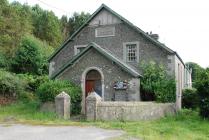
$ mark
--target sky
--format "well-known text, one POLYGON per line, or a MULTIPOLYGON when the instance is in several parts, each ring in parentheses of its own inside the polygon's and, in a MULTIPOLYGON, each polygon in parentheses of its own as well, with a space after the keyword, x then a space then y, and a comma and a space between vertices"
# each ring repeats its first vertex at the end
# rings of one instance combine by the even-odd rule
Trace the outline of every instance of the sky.
MULTIPOLYGON (((63 15, 72 16, 74 12, 82 12, 80 11, 88 12, 91 14, 103 3, 125 18, 144 31, 147 32, 157 33, 160 36, 159 41, 178 53, 184 62, 195 62, 204 68, 209 67, 209 0, 16 0, 23 4, 24 3, 31 5, 39 4, 42 8, 48 10, 52 10, 59 18, 63 15)), ((15 0, 9 0, 11 2, 15 0)))

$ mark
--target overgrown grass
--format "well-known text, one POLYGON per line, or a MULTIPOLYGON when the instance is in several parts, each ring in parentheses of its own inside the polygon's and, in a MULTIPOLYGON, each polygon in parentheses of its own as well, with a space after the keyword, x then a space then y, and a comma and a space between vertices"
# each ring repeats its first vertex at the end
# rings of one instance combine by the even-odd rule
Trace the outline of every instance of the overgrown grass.
POLYGON ((209 140, 209 122, 208 120, 204 120, 199 117, 197 112, 194 112, 190 110, 184 110, 180 112, 175 116, 169 116, 158 120, 150 121, 129 122, 97 122, 93 124, 104 128, 108 128, 121 129, 127 132, 129 135, 134 136, 140 138, 144 140, 209 140))
MULTIPOLYGON (((95 126, 103 128, 112 129, 120 129, 126 131, 128 135, 145 140, 209 140, 209 121, 203 119, 199 117, 197 112, 189 110, 183 110, 175 116, 168 116, 164 118, 158 120, 150 121, 126 122, 100 122, 102 121, 95 122, 91 122, 83 121, 77 122, 59 119, 54 113, 45 113, 38 111, 38 103, 30 103, 26 104, 22 103, 17 103, 8 106, 4 106, 0 107, 0 121, 3 122, 5 118, 9 116, 13 116, 17 119, 16 122, 19 123, 26 123, 40 125, 70 125, 95 126)), ((122 139, 124 138, 119 138, 122 139)))

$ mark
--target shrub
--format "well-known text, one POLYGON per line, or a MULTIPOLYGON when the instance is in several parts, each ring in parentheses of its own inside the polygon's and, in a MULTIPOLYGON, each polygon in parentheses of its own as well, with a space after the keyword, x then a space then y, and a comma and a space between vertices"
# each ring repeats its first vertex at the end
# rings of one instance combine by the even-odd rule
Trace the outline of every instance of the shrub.
POLYGON ((163 81, 163 79, 156 84, 155 86, 154 93, 155 91, 156 101, 161 102, 175 102, 176 96, 176 84, 174 78, 167 77, 167 79, 166 77, 163 81))
POLYGON ((197 92, 198 91, 194 88, 186 88, 188 89, 184 89, 182 93, 182 107, 190 109, 196 109, 198 107, 199 103, 199 98, 197 92))
POLYGON ((6 56, 0 52, 0 68, 4 68, 8 67, 9 63, 8 64, 8 59, 6 59, 6 56))
POLYGON ((144 101, 144 96, 146 101, 147 100, 155 100, 159 102, 173 102, 175 101, 175 97, 176 85, 174 78, 171 77, 167 75, 166 71, 163 65, 159 65, 156 63, 152 61, 148 62, 150 63, 142 63, 143 77, 141 81, 142 98, 144 101), (146 97, 150 97, 148 99, 146 97))
POLYGON ((80 113, 81 105, 80 106, 81 100, 81 92, 80 88, 75 85, 74 84, 67 81, 51 80, 48 82, 46 82, 41 85, 36 92, 38 96, 41 101, 41 102, 54 101, 54 100, 56 96, 57 95, 63 91, 64 91, 70 95, 71 99, 71 110, 73 114, 77 114, 80 113))
POLYGON ((0 94, 2 94, 4 96, 14 96, 18 95, 22 92, 23 92, 24 89, 26 85, 26 82, 23 80, 22 80, 15 75, 15 74, 7 72, 8 71, 0 70, 0 94))
POLYGON ((35 38, 32 36, 25 36, 22 40, 20 45, 16 53, 13 62, 12 60, 12 65, 11 65, 14 72, 18 73, 22 73, 39 74, 37 75, 46 74, 48 71, 48 67, 47 58, 50 54, 51 51, 52 53, 52 49, 48 46, 39 40, 35 38))
POLYGON ((33 93, 24 91, 25 92, 21 92, 18 98, 19 100, 25 103, 34 102, 39 100, 37 98, 33 93))
POLYGON ((18 78, 19 76, 20 78, 25 80, 26 82, 27 80, 27 90, 29 90, 31 92, 35 92, 41 84, 49 81, 49 79, 47 75, 41 76, 34 75, 28 74, 18 74, 18 78))
POLYGON ((201 73, 201 78, 199 79, 202 79, 198 81, 196 87, 197 85, 197 90, 200 100, 200 115, 204 118, 208 118, 209 120, 209 73, 207 73, 206 71, 201 73))

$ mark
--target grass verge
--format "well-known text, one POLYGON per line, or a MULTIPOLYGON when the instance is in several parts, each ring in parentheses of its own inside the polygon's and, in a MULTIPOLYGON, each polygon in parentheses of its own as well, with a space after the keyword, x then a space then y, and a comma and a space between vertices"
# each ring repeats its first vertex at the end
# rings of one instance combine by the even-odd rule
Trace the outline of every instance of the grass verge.
POLYGON ((157 120, 149 121, 127 122, 104 122, 100 121, 94 122, 80 121, 78 122, 60 119, 53 113, 46 113, 38 111, 38 103, 18 103, 7 106, 0 106, 0 122, 7 123, 8 118, 13 118, 13 123, 20 123, 36 125, 71 125, 76 126, 94 126, 109 129, 120 129, 126 131, 128 135, 145 140, 209 140, 209 121, 203 119, 199 117, 197 112, 189 110, 183 110, 175 116, 168 116, 164 118, 157 120))

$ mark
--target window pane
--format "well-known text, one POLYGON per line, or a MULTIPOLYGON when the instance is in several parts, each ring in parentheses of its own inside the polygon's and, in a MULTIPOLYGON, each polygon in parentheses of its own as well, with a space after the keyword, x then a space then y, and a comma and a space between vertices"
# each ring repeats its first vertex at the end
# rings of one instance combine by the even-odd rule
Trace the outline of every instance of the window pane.
POLYGON ((135 62, 137 58, 137 53, 136 55, 137 49, 137 45, 135 44, 128 44, 126 45, 127 51, 127 58, 128 62, 135 62))

